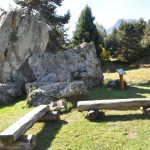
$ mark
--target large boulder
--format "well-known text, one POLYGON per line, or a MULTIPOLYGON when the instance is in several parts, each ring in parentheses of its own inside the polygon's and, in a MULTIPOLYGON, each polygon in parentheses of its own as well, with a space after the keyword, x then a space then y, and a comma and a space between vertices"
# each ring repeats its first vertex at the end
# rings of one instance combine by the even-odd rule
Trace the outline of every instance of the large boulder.
POLYGON ((54 83, 59 82, 67 82, 78 81, 80 80, 84 82, 87 87, 92 87, 98 85, 103 82, 103 75, 100 69, 100 67, 97 59, 96 54, 95 48, 93 43, 83 43, 77 48, 68 50, 61 53, 56 54, 48 53, 43 53, 43 55, 37 54, 33 54, 29 59, 29 67, 33 70, 35 77, 36 78, 38 82, 54 83))
POLYGON ((22 11, 17 12, 12 11, 7 13, 8 12, 1 11, 0 14, 0 69, 0 84, 0 94, 0 103, 5 103, 6 101, 21 95, 21 90, 23 86, 24 88, 25 83, 31 82, 35 80, 34 72, 33 71, 30 67, 28 63, 28 58, 34 54, 35 53, 43 53, 46 49, 49 38, 49 34, 50 28, 47 24, 37 20, 34 16, 24 15, 26 14, 22 11))
POLYGON ((68 50, 61 53, 55 54, 49 53, 45 53, 42 55, 36 54, 32 55, 29 59, 29 65, 32 69, 34 73, 36 80, 37 78, 36 82, 32 83, 26 85, 28 93, 28 104, 30 105, 34 105, 45 104, 50 103, 51 100, 58 99, 62 97, 70 97, 85 94, 88 87, 93 87, 99 85, 103 82, 103 75, 100 69, 100 67, 97 59, 96 54, 95 48, 93 43, 83 43, 77 48, 68 50))
POLYGON ((35 79, 32 70, 29 66, 27 61, 29 57, 33 55, 35 53, 43 53, 46 49, 49 38, 49 32, 50 28, 47 24, 37 20, 34 16, 25 15, 23 11, 21 12, 12 11, 7 13, 2 13, 1 17, 0 18, 0 66, 1 70, 0 71, 0 82, 4 83, 9 82, 16 82, 20 81, 20 83, 24 83, 27 82, 32 81, 35 79))
MULTIPOLYGON (((23 11, 15 12, 12 11, 8 13, 4 12, 0 15, 0 68, 1 66, 0 75, 0 83, 5 83, 9 82, 17 84, 23 91, 25 88, 28 96, 28 104, 36 106, 42 104, 46 104, 51 102, 51 100, 58 99, 62 97, 69 97, 74 96, 81 95, 85 94, 88 87, 93 87, 98 85, 103 82, 103 75, 100 69, 100 65, 96 56, 96 51, 93 43, 82 43, 79 47, 72 49, 59 53, 54 53, 46 47, 50 44, 49 35, 52 34, 51 29, 47 24, 43 22, 38 20, 35 16, 30 16, 26 14, 23 11)), ((0 99, 1 102, 1 96, 0 99)))
POLYGON ((54 101, 60 99, 62 97, 69 97, 81 95, 85 95, 87 91, 85 84, 81 81, 76 81, 72 82, 58 82, 53 84, 49 84, 41 86, 38 86, 37 83, 35 87, 35 83, 33 84, 28 85, 27 89, 28 93, 28 98, 27 103, 30 105, 37 106, 41 104, 48 104, 52 101, 54 101), (29 87, 30 85, 30 89, 29 87))

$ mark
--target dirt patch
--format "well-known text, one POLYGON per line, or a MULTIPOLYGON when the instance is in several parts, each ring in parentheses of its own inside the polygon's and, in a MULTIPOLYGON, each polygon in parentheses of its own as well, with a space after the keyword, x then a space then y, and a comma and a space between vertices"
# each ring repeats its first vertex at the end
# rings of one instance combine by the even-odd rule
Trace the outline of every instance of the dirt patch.
POLYGON ((138 136, 138 134, 134 131, 125 130, 124 136, 125 135, 130 139, 136 139, 138 136))

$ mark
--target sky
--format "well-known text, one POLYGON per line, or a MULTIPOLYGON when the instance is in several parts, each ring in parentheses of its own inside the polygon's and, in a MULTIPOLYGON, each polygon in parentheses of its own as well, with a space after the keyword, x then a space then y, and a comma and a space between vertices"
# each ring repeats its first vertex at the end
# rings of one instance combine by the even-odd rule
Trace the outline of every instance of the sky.
MULTIPOLYGON (((68 33, 71 37, 73 31, 74 31, 77 21, 81 12, 88 3, 89 8, 90 7, 91 7, 93 16, 95 16, 95 22, 96 22, 104 26, 105 29, 109 29, 112 26, 120 19, 137 19, 142 18, 147 21, 149 18, 150 20, 150 0, 64 0, 61 7, 58 9, 57 10, 58 13, 62 15, 63 14, 68 10, 70 10, 71 14, 71 18, 69 24, 65 27, 69 27, 69 29, 68 33)), ((9 8, 9 4, 13 5, 13 0, 0 0, 0 7, 6 10, 10 9, 9 8)))

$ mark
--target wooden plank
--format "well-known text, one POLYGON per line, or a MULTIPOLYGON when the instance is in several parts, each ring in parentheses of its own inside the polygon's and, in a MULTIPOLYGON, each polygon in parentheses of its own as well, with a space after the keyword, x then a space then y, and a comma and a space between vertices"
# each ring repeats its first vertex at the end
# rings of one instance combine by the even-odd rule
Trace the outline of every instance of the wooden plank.
POLYGON ((150 98, 133 98, 129 99, 120 99, 104 100, 100 100, 84 101, 79 101, 77 104, 78 109, 79 111, 94 110, 103 110, 101 109, 110 110, 123 110, 136 109, 143 106, 150 106, 150 98))
POLYGON ((41 105, 35 108, 31 111, 21 118, 16 122, 9 127, 7 129, 0 133, 0 140, 6 142, 10 143, 16 140, 24 133, 32 126, 33 126, 34 123, 40 119, 38 118, 41 118, 45 113, 49 111, 49 106, 47 105, 41 105))

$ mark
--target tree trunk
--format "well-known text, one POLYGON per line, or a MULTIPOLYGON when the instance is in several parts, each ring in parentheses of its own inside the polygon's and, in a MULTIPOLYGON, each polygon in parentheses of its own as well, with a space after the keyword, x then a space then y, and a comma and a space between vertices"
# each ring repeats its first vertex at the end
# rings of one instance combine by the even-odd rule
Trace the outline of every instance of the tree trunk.
POLYGON ((84 101, 79 101, 77 104, 78 109, 79 111, 94 110, 104 110, 102 109, 109 110, 121 110, 138 109, 140 107, 146 106, 150 106, 150 98, 132 98, 130 99, 121 99, 105 100, 100 100, 84 101))

